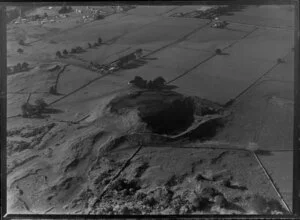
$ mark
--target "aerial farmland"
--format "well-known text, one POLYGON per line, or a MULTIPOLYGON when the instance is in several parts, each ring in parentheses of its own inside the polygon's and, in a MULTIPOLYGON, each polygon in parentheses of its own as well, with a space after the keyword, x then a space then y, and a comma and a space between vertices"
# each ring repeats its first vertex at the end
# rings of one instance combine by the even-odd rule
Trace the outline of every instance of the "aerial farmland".
POLYGON ((294 7, 290 5, 150 5, 132 5, 106 6, 69 6, 7 7, 7 36, 7 205, 9 214, 98 214, 107 215, 244 214, 289 214, 292 209, 293 125, 294 95, 294 7))

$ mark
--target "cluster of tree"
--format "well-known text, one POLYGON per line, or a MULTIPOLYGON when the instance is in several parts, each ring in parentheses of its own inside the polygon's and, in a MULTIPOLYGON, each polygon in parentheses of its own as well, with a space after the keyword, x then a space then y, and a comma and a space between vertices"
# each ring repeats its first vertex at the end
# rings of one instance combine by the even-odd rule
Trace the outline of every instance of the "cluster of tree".
POLYGON ((59 51, 56 52, 56 57, 61 58, 63 57, 61 52, 59 51))
POLYGON ((84 49, 82 47, 78 46, 76 47, 71 49, 70 53, 79 53, 84 52, 84 49))
MULTIPOLYGON (((112 63, 106 65, 102 65, 92 62, 90 62, 90 67, 98 69, 102 71, 115 71, 123 67, 130 62, 130 61, 135 60, 141 57, 142 55, 142 49, 137 49, 136 51, 117 60, 112 63)), ((91 46, 89 43, 89 47, 91 46)))
POLYGON ((7 74, 10 74, 20 72, 27 71, 29 68, 29 64, 26 62, 21 63, 23 64, 19 63, 16 65, 12 67, 7 67, 7 74))
MULTIPOLYGON (((85 51, 82 47, 78 46, 76 47, 71 49, 71 51, 69 52, 65 49, 61 52, 62 51, 57 51, 56 53, 56 57, 61 58, 62 58, 70 53, 74 53, 73 54, 77 53, 81 53, 85 51)), ((90 43, 88 43, 88 48, 93 48, 101 45, 102 43, 102 39, 100 36, 97 41, 97 43, 96 41, 93 45, 90 43)))
POLYGON ((68 55, 70 53, 74 53, 72 54, 76 53, 80 53, 85 51, 84 50, 82 47, 78 46, 76 47, 71 49, 71 51, 69 52, 65 49, 61 52, 62 51, 57 51, 56 53, 56 57, 60 58, 64 58, 63 57, 68 55))
POLYGON ((36 116, 41 116, 41 115, 48 105, 43 99, 37 99, 34 105, 27 102, 21 105, 22 117, 27 117, 25 118, 36 116))
POLYGON ((61 58, 63 57, 63 54, 65 56, 69 54, 69 52, 65 49, 64 48, 63 52, 57 51, 56 53, 56 57, 61 58))
POLYGON ((61 6, 63 7, 59 9, 58 12, 59 14, 63 14, 72 12, 73 10, 71 6, 61 6))
POLYGON ((163 77, 158 77, 153 80, 154 81, 150 80, 148 81, 143 79, 143 78, 139 76, 135 76, 134 80, 132 80, 128 83, 142 89, 149 89, 154 90, 161 89, 165 87, 166 81, 163 77))

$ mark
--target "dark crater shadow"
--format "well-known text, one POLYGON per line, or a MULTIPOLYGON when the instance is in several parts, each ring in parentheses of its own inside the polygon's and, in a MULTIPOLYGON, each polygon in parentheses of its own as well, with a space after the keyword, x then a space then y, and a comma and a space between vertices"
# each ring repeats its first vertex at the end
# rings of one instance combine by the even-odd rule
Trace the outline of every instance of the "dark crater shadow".
POLYGON ((192 103, 187 100, 175 100, 175 101, 171 103, 169 107, 161 111, 154 115, 146 116, 141 115, 142 120, 147 123, 148 127, 152 130, 152 132, 160 134, 168 134, 170 135, 179 133, 185 130, 193 123, 194 119, 194 108, 193 103, 192 103))

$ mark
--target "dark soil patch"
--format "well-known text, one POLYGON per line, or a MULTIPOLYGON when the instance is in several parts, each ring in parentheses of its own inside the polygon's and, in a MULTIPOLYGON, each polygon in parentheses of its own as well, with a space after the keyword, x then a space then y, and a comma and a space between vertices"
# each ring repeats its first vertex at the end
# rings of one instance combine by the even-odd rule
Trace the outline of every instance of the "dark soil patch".
POLYGON ((184 100, 176 100, 170 104, 167 108, 161 111, 154 115, 145 116, 143 117, 142 115, 142 120, 147 123, 147 124, 151 130, 155 133, 162 134, 176 134, 181 132, 185 130, 193 123, 194 119, 194 107, 192 103, 187 99, 182 99, 184 100))

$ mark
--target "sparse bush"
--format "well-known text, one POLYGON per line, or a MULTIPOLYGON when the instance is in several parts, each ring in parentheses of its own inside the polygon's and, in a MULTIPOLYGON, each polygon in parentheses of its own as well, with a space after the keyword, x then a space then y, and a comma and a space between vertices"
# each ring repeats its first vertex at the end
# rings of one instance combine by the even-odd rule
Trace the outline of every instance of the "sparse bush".
POLYGON ((45 99, 40 98, 35 101, 37 111, 41 112, 42 111, 49 105, 43 100, 45 99))
POLYGON ((19 62, 15 67, 14 65, 14 72, 21 72, 22 70, 22 66, 19 62))
POLYGON ((24 50, 20 48, 16 51, 19 53, 23 53, 24 51, 24 50))
POLYGON ((62 56, 61 52, 59 51, 56 52, 56 57, 61 58, 62 56))
POLYGON ((151 207, 155 206, 158 202, 151 196, 150 197, 146 197, 146 198, 143 203, 143 204, 151 207))
POLYGON ((63 53, 64 55, 68 55, 68 51, 65 49, 64 48, 63 53))
POLYGON ((77 53, 83 52, 84 50, 82 47, 78 46, 75 48, 77 53))
POLYGON ((286 62, 282 59, 280 58, 279 58, 278 57, 277 62, 278 64, 286 62))
POLYGON ((135 85, 133 86, 136 86, 140 88, 146 88, 147 86, 147 81, 143 79, 143 78, 139 76, 135 76, 134 80, 132 80, 128 83, 135 85))
POLYGON ((57 90, 55 86, 51 86, 49 90, 49 93, 55 95, 57 94, 57 90))
POLYGON ((36 114, 36 110, 35 106, 28 103, 25 103, 21 105, 22 116, 25 117, 30 117, 35 114, 36 114))
POLYGON ((27 70, 29 65, 27 62, 23 62, 22 67, 21 65, 22 70, 27 70))
POLYGON ((143 50, 142 49, 138 49, 135 51, 135 55, 137 59, 138 58, 142 56, 143 50))
POLYGON ((216 54, 221 54, 222 52, 222 50, 220 49, 216 49, 215 53, 216 51, 216 54))

